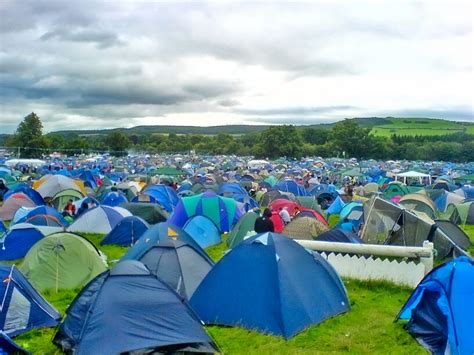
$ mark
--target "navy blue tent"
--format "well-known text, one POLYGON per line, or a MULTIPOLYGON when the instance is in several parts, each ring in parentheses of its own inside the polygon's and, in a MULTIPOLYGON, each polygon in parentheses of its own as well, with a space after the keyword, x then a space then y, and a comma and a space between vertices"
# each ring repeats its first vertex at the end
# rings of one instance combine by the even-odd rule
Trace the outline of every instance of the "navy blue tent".
POLYGON ((222 258, 202 281, 190 301, 191 306, 205 323, 238 326, 257 331, 290 338, 310 325, 319 323, 326 319, 349 310, 349 301, 344 287, 339 277, 332 267, 320 256, 314 256, 290 238, 280 234, 270 233, 263 233, 242 241, 222 258))
MULTIPOLYGON (((23 258, 34 244, 38 241, 44 238, 45 234, 39 227, 37 228, 33 225, 25 223, 17 224, 11 227, 2 237, 0 241, 1 248, 0 249, 0 260, 14 260, 23 258)), ((51 233, 60 231, 62 229, 60 228, 49 227, 51 233)))
POLYGON ((315 238, 317 241, 340 242, 346 243, 363 244, 363 241, 355 234, 339 228, 334 228, 330 230, 319 235, 315 238))
POLYGON ((66 352, 73 352, 78 355, 85 354, 100 354, 104 355, 138 351, 149 352, 157 351, 165 353, 182 351, 217 352, 217 347, 205 331, 200 322, 186 302, 168 286, 153 274, 141 262, 130 260, 118 263, 113 269, 100 274, 81 291, 68 308, 66 316, 52 341, 66 352))
POLYGON ((0 265, 0 275, 2 282, 0 284, 0 299, 2 300, 0 316, 0 322, 1 330, 11 337, 15 336, 36 328, 49 327, 53 327, 57 325, 61 317, 59 313, 38 293, 17 268, 13 265, 0 265))
POLYGON ((135 216, 129 216, 122 219, 103 239, 100 244, 103 245, 115 244, 125 246, 131 246, 149 229, 149 225, 146 221, 139 217, 135 216))
POLYGON ((197 287, 215 264, 201 248, 196 249, 191 245, 179 240, 174 240, 170 238, 164 238, 154 243, 147 243, 148 248, 140 247, 138 253, 133 247, 123 256, 122 260, 137 260, 143 263, 151 272, 157 276, 183 297, 189 299, 192 295, 197 287))
POLYGON ((17 344, 6 334, 2 331, 0 331, 0 355, 15 354, 29 354, 29 352, 28 352, 17 344))
POLYGON ((474 337, 472 331, 474 323, 474 259, 462 256, 437 267, 428 274, 419 284, 401 310, 396 319, 410 320, 405 327, 421 344, 434 354, 474 354, 474 337))

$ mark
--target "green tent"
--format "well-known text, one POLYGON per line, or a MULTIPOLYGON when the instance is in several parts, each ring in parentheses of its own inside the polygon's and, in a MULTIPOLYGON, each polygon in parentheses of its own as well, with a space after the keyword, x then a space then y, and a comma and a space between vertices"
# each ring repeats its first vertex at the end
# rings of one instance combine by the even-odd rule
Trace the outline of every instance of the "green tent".
POLYGON ((267 183, 272 187, 273 187, 278 183, 278 179, 275 176, 271 175, 266 178, 263 180, 267 183))
POLYGON ((155 203, 131 202, 126 202, 128 203, 123 203, 119 206, 129 211, 135 216, 140 217, 150 224, 154 224, 166 221, 169 215, 162 207, 155 203))
POLYGON ((474 174, 468 174, 470 175, 465 175, 458 177, 454 179, 457 182, 474 182, 474 174))
POLYGON ((168 167, 170 166, 166 167, 161 167, 153 171, 153 174, 156 175, 175 176, 181 176, 186 174, 184 171, 173 167, 168 167))
POLYGON ((65 232, 59 232, 45 237, 36 243, 29 251, 19 269, 27 278, 36 289, 42 291, 49 289, 58 292, 59 289, 71 289, 84 286, 88 282, 96 276, 106 270, 105 264, 98 251, 93 244, 86 239, 78 235, 65 232))
POLYGON ((407 186, 402 183, 398 182, 390 182, 383 192, 384 197, 388 199, 390 199, 396 196, 403 196, 409 193, 407 186))
POLYGON ((59 192, 52 198, 52 202, 55 208, 59 211, 63 211, 63 210, 67 203, 70 198, 74 201, 82 199, 84 197, 82 193, 76 190, 72 189, 66 189, 59 192))
POLYGON ((230 249, 234 247, 241 242, 248 233, 254 231, 255 220, 260 216, 253 211, 249 211, 242 216, 232 230, 231 230, 227 239, 227 244, 230 249))
POLYGON ((465 224, 474 225, 474 201, 469 201, 459 204, 449 204, 446 210, 445 217, 453 222, 453 223, 458 224, 467 225, 465 224))
POLYGON ((319 214, 324 215, 323 211, 318 203, 316 196, 297 196, 296 199, 302 206, 308 209, 314 210, 318 212, 319 214))

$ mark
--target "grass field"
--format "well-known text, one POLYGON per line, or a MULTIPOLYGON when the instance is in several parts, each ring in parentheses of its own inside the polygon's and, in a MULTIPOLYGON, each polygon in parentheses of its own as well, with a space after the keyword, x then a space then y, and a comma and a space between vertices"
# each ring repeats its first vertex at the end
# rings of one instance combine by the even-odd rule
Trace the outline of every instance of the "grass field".
POLYGON ((420 135, 441 135, 462 132, 474 134, 474 124, 464 124, 456 122, 436 119, 426 119, 392 118, 387 120, 391 123, 380 125, 376 125, 372 128, 371 133, 378 136, 390 136, 394 134, 401 135, 407 135, 411 136, 420 135))
MULTIPOLYGON (((403 328, 403 324, 392 322, 412 290, 383 282, 364 282, 353 280, 344 280, 351 304, 351 311, 307 329, 289 341, 277 337, 265 335, 240 328, 221 327, 211 326, 206 328, 224 353, 229 354, 300 354, 341 353, 345 352, 356 353, 397 354, 423 354, 427 353, 403 328)), ((20 345, 35 354, 62 354, 51 342, 55 329, 40 329, 23 334, 15 339, 20 345)), ((47 292, 43 295, 63 314, 80 289, 58 292, 47 292)), ((126 248, 115 246, 100 246, 101 235, 90 234, 85 236, 104 252, 112 265, 125 253, 126 248)), ((221 244, 212 247, 207 250, 210 256, 217 262, 226 252, 225 235, 224 240, 221 244)), ((469 226, 464 228, 474 243, 474 226, 469 226)), ((337 217, 329 220, 331 225, 337 224, 337 217)))

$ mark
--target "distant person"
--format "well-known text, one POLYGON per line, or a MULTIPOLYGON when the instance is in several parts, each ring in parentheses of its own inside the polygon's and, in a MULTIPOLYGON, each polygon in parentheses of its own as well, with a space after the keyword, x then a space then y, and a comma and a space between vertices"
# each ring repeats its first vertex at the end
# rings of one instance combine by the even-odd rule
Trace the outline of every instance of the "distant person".
POLYGON ((272 215, 271 209, 267 208, 263 211, 263 216, 257 218, 255 222, 254 229, 256 233, 274 232, 274 225, 271 219, 272 215))
POLYGON ((285 225, 291 222, 291 217, 288 211, 288 209, 285 205, 285 207, 280 208, 280 210, 279 214, 283 221, 283 222, 285 225))
POLYGON ((298 208, 300 207, 295 206, 297 207, 294 208, 293 219, 298 216, 301 212, 302 211, 298 208))
POLYGON ((73 204, 73 200, 71 199, 69 199, 65 207, 64 208, 64 212, 68 214, 69 216, 73 217, 75 215, 76 211, 75 205, 73 204))

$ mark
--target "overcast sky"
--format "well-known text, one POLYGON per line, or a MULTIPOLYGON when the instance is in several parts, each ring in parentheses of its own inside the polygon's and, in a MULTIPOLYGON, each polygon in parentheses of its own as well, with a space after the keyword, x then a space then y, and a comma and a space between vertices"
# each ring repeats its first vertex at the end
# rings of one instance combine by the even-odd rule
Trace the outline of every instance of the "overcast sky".
POLYGON ((433 117, 473 122, 473 1, 382 1, 312 1, 295 3, 262 1, 226 2, 80 1, 0 0, 0 133, 12 133, 24 116, 33 111, 41 117, 46 130, 127 127, 138 125, 198 125, 290 123, 303 124, 333 121, 348 117, 387 116, 433 117))

